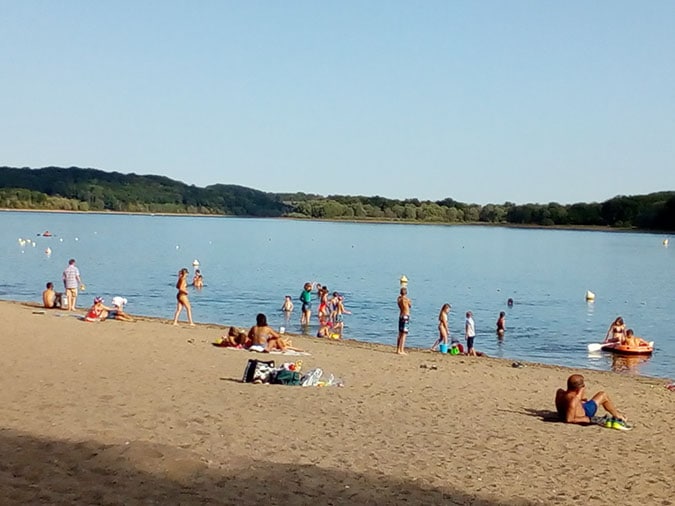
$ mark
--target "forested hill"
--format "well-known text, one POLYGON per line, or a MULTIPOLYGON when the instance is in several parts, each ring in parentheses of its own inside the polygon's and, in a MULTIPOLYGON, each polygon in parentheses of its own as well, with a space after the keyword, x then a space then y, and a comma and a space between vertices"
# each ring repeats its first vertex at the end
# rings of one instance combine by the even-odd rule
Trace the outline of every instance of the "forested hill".
POLYGON ((89 169, 53 167, 38 169, 0 167, 0 208, 23 209, 57 209, 61 210, 187 213, 276 217, 283 216, 314 219, 381 220, 436 223, 480 223, 548 226, 584 226, 645 229, 675 231, 675 191, 629 196, 618 196, 601 203, 579 203, 564 205, 556 203, 519 205, 512 203, 479 205, 462 203, 449 198, 438 201, 421 201, 417 199, 396 200, 377 196, 324 196, 301 193, 269 193, 234 185, 217 184, 201 188, 161 176, 126 174, 89 169))
POLYGON ((101 211, 106 210, 132 212, 192 213, 278 217, 289 211, 278 196, 239 186, 219 184, 201 188, 179 182, 163 176, 127 174, 92 169, 51 167, 38 169, 0 167, 0 207, 10 208, 57 209, 88 211, 101 211))

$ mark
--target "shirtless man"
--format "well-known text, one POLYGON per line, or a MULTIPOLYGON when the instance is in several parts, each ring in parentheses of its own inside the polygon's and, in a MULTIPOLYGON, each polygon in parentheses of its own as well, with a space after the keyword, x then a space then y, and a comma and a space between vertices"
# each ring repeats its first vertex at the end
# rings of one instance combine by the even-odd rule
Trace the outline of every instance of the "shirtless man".
POLYGON ((602 406, 615 420, 613 421, 612 428, 624 430, 629 430, 625 423, 625 417, 619 413, 615 406, 606 393, 602 391, 598 392, 590 399, 584 398, 585 388, 584 376, 577 374, 572 374, 567 381, 567 390, 559 389, 557 390, 555 399, 556 409, 561 420, 567 423, 584 424, 592 423, 592 419, 597 413, 598 406, 602 406))
POLYGON ((411 301, 407 296, 407 288, 403 287, 400 290, 400 294, 397 300, 399 310, 398 331, 397 348, 396 353, 400 355, 404 355, 408 354, 404 350, 406 337, 409 331, 409 325, 410 309, 412 305, 411 301))
POLYGON ((50 309, 55 308, 62 308, 62 293, 58 293, 54 291, 54 286, 52 282, 48 282, 46 285, 46 289, 42 292, 43 302, 43 306, 50 309))

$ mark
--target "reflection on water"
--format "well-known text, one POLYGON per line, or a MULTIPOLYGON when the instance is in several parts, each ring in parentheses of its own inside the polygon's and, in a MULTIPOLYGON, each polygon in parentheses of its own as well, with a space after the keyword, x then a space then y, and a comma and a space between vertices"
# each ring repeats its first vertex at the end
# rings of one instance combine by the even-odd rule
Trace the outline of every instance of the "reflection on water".
POLYGON ((609 369, 617 373, 641 375, 645 374, 646 367, 652 358, 652 355, 623 355, 607 352, 598 351, 588 353, 588 366, 592 368, 604 370, 609 369))
POLYGON ((639 374, 640 372, 641 365, 647 362, 651 359, 651 355, 624 355, 612 354, 612 360, 611 367, 612 371, 620 373, 639 374))

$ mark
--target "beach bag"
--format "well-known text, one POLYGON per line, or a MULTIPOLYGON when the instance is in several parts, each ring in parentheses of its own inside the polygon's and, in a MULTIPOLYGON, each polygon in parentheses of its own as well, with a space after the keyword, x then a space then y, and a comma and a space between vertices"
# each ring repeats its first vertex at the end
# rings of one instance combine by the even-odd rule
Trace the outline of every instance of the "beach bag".
POLYGON ((271 382, 274 384, 291 385, 300 386, 301 382, 302 375, 298 372, 285 369, 280 369, 275 373, 273 378, 271 382))
POLYGON ((275 367, 274 361, 263 361, 255 359, 249 359, 242 378, 242 382, 249 383, 257 382, 266 383, 270 381, 270 375, 275 367))

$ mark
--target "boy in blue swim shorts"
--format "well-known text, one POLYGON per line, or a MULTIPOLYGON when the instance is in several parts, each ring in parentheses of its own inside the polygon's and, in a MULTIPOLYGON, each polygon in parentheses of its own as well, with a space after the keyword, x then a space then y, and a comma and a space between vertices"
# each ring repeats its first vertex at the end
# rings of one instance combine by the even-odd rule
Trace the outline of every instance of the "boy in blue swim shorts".
POLYGON ((397 348, 396 354, 405 355, 406 353, 404 350, 406 337, 409 331, 409 327, 410 309, 412 305, 411 301, 407 296, 407 288, 403 287, 400 290, 400 294, 397 300, 399 311, 398 331, 397 348))

